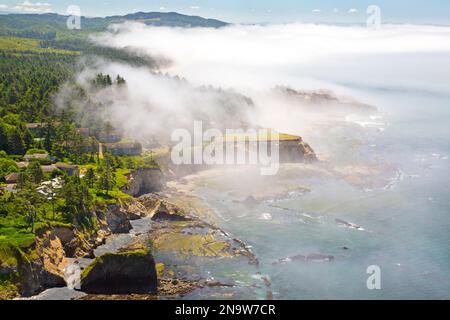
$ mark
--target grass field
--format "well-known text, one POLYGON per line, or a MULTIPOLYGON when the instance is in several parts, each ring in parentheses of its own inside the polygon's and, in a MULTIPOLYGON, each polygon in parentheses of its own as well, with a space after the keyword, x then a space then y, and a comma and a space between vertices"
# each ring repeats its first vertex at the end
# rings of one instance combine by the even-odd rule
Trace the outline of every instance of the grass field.
POLYGON ((17 53, 47 53, 62 54, 75 55, 79 54, 78 52, 58 49, 48 48, 39 48, 40 41, 36 39, 23 38, 3 36, 0 36, 0 50, 17 53))

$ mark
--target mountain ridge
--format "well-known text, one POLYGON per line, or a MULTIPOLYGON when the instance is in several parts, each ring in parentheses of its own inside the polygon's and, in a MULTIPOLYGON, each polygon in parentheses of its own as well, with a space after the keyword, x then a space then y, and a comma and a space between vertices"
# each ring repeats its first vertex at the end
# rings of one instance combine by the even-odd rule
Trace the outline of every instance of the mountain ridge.
POLYGON ((46 40, 49 34, 54 37, 59 37, 64 36, 73 31, 80 33, 86 33, 103 31, 112 23, 117 23, 129 21, 136 21, 155 26, 182 27, 195 27, 218 28, 227 26, 229 23, 223 21, 196 16, 186 15, 175 12, 143 12, 142 11, 123 15, 118 15, 103 17, 81 17, 81 30, 69 30, 66 25, 67 20, 69 16, 55 13, 35 14, 10 13, 0 15, 0 35, 6 36, 10 35, 28 37, 32 34, 39 39, 39 34, 47 34, 45 38, 46 40))

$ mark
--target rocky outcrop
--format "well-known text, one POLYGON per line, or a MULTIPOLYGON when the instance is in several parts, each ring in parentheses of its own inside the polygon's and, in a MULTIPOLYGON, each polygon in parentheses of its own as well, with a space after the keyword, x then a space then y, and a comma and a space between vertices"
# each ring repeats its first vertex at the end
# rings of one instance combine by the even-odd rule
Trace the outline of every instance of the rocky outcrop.
POLYGON ((19 292, 21 296, 31 296, 51 287, 64 287, 66 284, 62 276, 54 272, 56 270, 51 267, 52 271, 45 268, 50 267, 50 263, 47 261, 45 262, 39 258, 31 258, 26 256, 20 252, 18 260, 18 272, 20 275, 20 281, 18 286, 19 292))
POLYGON ((123 191, 128 194, 134 197, 138 197, 146 194, 161 191, 163 187, 163 174, 159 168, 142 168, 132 172, 128 176, 128 185, 123 191))
POLYGON ((40 252, 41 256, 46 252, 54 252, 57 248, 61 255, 63 252, 66 257, 92 257, 93 253, 94 241, 83 234, 73 227, 69 226, 46 226, 36 230, 36 240, 37 248, 44 252, 40 252), (64 252, 56 247, 51 246, 58 245, 58 241, 61 245, 64 252))
MULTIPOLYGON (((12 267, 2 264, 0 268, 0 275, 7 276, 18 273, 18 288, 21 296, 31 296, 39 293, 49 288, 66 286, 65 277, 65 270, 69 263, 67 258, 94 258, 94 249, 105 242, 106 237, 112 233, 128 233, 132 228, 130 220, 137 219, 153 213, 155 207, 151 207, 150 211, 137 200, 131 200, 127 202, 100 208, 93 213, 97 218, 99 228, 96 232, 90 233, 80 231, 76 227, 67 225, 47 225, 37 228, 35 241, 32 246, 23 252, 19 250, 13 255, 17 256, 17 266, 12 267)), ((132 255, 132 261, 137 260, 139 269, 139 259, 143 260, 151 258, 136 258, 132 255)))
POLYGON ((109 205, 107 209, 104 214, 104 220, 106 221, 107 227, 112 233, 128 233, 132 228, 128 214, 127 210, 121 205, 109 205))
POLYGON ((301 137, 297 137, 299 138, 295 140, 281 141, 279 143, 279 149, 280 163, 309 163, 317 161, 317 157, 313 149, 308 145, 310 144, 305 143, 301 137))
POLYGON ((162 200, 159 203, 153 212, 152 216, 152 220, 157 221, 188 221, 190 220, 181 209, 162 200))
MULTIPOLYGON (((36 245, 36 250, 37 254, 42 262, 43 267, 46 271, 62 278, 64 278, 64 270, 68 264, 64 247, 60 238, 56 234, 55 230, 60 230, 60 228, 52 230, 53 229, 43 228, 45 230, 40 230, 37 232, 36 245)), ((70 241, 67 237, 65 240, 70 241)))
POLYGON ((149 250, 144 249, 129 251, 117 253, 109 253, 96 258, 83 272, 81 276, 81 291, 92 294, 142 294, 155 292, 157 287, 157 276, 154 259, 149 250))
POLYGON ((358 114, 377 113, 378 111, 376 107, 355 100, 349 97, 338 96, 334 92, 327 90, 297 90, 287 87, 279 86, 274 89, 274 93, 287 100, 290 105, 296 105, 302 110, 309 112, 325 112, 340 116, 352 113, 358 114))

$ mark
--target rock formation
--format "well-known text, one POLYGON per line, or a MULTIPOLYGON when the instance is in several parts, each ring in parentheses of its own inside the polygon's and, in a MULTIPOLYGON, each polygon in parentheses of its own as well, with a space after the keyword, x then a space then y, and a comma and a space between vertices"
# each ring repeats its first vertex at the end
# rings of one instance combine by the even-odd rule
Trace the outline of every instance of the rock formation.
POLYGON ((154 292, 157 287, 157 276, 154 259, 152 255, 148 249, 135 250, 117 253, 111 253, 105 254, 95 259, 83 272, 81 276, 81 291, 93 294, 134 294, 138 293, 142 294, 154 292))
POLYGON ((159 168, 144 168, 131 172, 128 176, 128 185, 123 191, 128 194, 134 197, 138 197, 149 193, 156 192, 160 191, 163 186, 163 174, 159 168))

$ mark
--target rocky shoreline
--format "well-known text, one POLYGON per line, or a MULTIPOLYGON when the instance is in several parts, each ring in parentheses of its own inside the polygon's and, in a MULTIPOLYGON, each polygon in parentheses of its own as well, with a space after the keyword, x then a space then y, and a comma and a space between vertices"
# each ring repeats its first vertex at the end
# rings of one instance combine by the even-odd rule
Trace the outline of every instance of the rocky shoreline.
MULTIPOLYGON (((68 225, 49 225, 36 230, 36 240, 27 255, 19 252, 17 269, 5 270, 2 265, 2 272, 13 272, 20 275, 19 292, 22 297, 47 298, 52 295, 46 289, 65 287, 68 281, 67 270, 76 265, 81 268, 81 276, 74 282, 81 287, 81 291, 71 292, 68 296, 75 299, 156 299, 164 297, 180 297, 206 287, 231 287, 234 283, 224 283, 201 276, 195 259, 246 259, 249 264, 258 265, 258 259, 245 242, 220 229, 219 217, 207 203, 192 193, 198 186, 208 188, 208 184, 215 184, 214 179, 222 181, 220 187, 232 201, 250 208, 262 202, 271 202, 288 197, 291 193, 298 194, 310 193, 311 189, 302 181, 311 178, 325 178, 336 177, 358 187, 368 185, 378 187, 379 181, 372 182, 372 177, 386 171, 383 167, 370 167, 344 168, 331 166, 327 162, 284 164, 276 180, 251 180, 252 188, 233 192, 229 185, 223 184, 222 174, 238 177, 232 182, 242 186, 242 175, 213 169, 197 173, 193 176, 172 177, 170 181, 164 182, 166 175, 158 169, 140 169, 129 175, 129 183, 125 191, 134 198, 116 204, 99 207, 93 212, 98 222, 97 231, 90 233, 68 225), (127 275, 120 281, 122 275, 117 277, 108 276, 120 273, 123 265, 127 265, 127 275), (133 285, 140 283, 144 278, 149 285, 143 289, 133 285), (96 266, 102 260, 108 267, 96 266), (294 173, 302 178, 293 181, 294 173), (116 278, 116 283, 110 283, 112 278, 116 278)), ((299 260, 314 260, 314 257, 298 255, 299 260)), ((285 260, 297 260, 290 257, 285 260)))
POLYGON ((181 296, 206 286, 223 286, 219 283, 210 283, 204 278, 190 279, 188 274, 179 271, 176 266, 153 259, 153 252, 176 255, 187 261, 192 257, 229 259, 243 257, 250 263, 257 264, 258 260, 244 242, 234 238, 214 225, 215 217, 213 211, 198 198, 171 192, 153 193, 96 211, 100 227, 95 233, 88 236, 74 227, 64 226, 48 226, 37 231, 35 261, 20 261, 18 271, 21 276, 20 289, 21 296, 36 299, 40 296, 49 298, 52 288, 64 288, 69 279, 66 271, 74 266, 81 268, 81 276, 74 286, 81 286, 80 294, 73 293, 73 298, 90 299, 156 299, 163 296, 181 296), (125 241, 124 245, 113 250, 108 247, 109 243, 122 236, 129 236, 129 240, 125 241), (143 289, 132 286, 141 282, 146 272, 148 282, 153 284, 143 289), (149 225, 142 230, 133 229, 132 225, 144 221, 149 225), (122 282, 113 276, 116 272, 123 275, 125 269, 127 273, 122 282), (137 241, 140 247, 134 247, 137 241), (145 254, 141 250, 147 250, 145 254))

